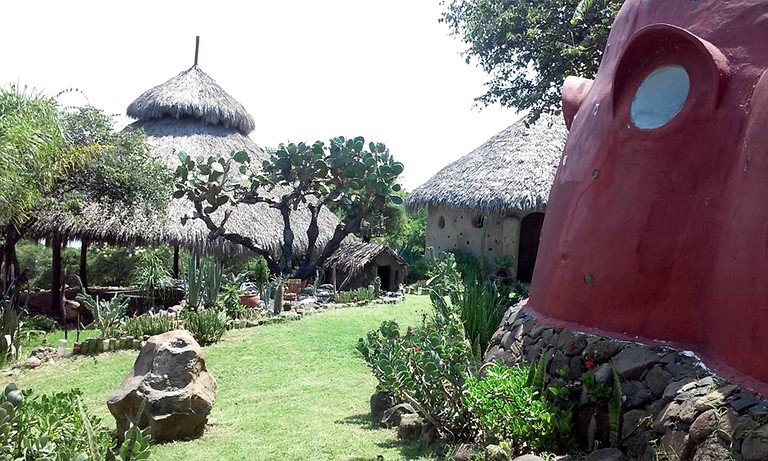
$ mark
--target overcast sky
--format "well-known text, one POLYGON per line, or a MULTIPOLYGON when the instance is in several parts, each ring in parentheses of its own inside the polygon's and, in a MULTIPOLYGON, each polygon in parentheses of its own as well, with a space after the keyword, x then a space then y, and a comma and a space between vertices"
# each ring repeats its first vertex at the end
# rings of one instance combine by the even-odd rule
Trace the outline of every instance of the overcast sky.
MULTIPOLYGON (((442 8, 437 0, 314 0, 173 2, 157 0, 153 2, 16 1, 3 4, 3 26, 0 30, 0 84, 19 83, 52 94, 73 86, 83 91, 91 104, 112 114, 124 114, 127 106, 144 91, 171 78, 193 64, 195 35, 201 35, 199 66, 244 106, 255 119, 256 129, 250 136, 261 146, 276 146, 279 142, 326 140, 335 135, 359 136, 386 143, 394 157, 406 165, 402 183, 411 191, 446 165, 464 155, 519 118, 512 109, 474 107, 473 98, 482 94, 487 75, 473 65, 467 65, 459 52, 465 47, 438 21, 442 8)), ((70 97, 64 103, 78 103, 78 97, 70 97)))

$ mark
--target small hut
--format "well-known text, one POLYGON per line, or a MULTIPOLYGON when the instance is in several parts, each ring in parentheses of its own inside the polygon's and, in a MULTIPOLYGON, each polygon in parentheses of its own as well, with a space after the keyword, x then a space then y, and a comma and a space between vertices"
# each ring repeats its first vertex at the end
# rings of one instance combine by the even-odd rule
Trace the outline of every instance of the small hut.
POLYGON ((353 240, 347 240, 326 261, 324 265, 325 280, 334 280, 334 274, 338 290, 349 290, 367 286, 372 283, 375 277, 379 277, 381 281, 381 289, 387 291, 397 291, 406 278, 408 265, 403 258, 387 246, 353 240))
POLYGON ((425 207, 429 210, 425 244, 437 252, 460 250, 474 254, 487 269, 505 271, 506 275, 520 281, 530 283, 538 249, 538 242, 549 193, 567 135, 565 124, 560 117, 545 115, 529 127, 521 120, 502 131, 468 154, 444 168, 410 195, 405 206, 410 211, 425 207))

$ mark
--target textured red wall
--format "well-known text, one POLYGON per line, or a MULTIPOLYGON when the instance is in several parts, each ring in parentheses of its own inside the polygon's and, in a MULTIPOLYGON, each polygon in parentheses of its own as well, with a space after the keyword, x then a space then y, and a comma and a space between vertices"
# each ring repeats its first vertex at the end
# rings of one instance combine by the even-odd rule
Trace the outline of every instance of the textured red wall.
POLYGON ((614 23, 603 61, 593 83, 570 79, 565 86, 564 113, 570 124, 570 133, 549 201, 528 307, 533 313, 554 323, 644 339, 669 341, 690 347, 731 372, 729 377, 753 387, 768 383, 768 278, 768 76, 761 77, 768 66, 768 0, 628 0, 614 23), (630 106, 640 84, 651 72, 664 65, 682 65, 690 79, 690 91, 681 110, 665 125, 655 129, 637 129, 630 115, 630 106))

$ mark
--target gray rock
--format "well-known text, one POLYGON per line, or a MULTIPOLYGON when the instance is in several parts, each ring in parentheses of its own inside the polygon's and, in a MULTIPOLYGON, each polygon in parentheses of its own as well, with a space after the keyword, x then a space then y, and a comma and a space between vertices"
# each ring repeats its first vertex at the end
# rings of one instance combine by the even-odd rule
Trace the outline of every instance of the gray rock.
POLYGON ((131 419, 141 428, 149 427, 152 438, 156 441, 167 441, 196 437, 202 434, 218 390, 216 379, 207 371, 203 350, 187 330, 175 330, 151 337, 143 347, 136 360, 133 369, 118 388, 108 396, 107 406, 116 420, 118 439, 122 439, 131 419))
POLYGON ((606 339, 601 339, 589 344, 588 344, 582 353, 582 358, 585 360, 589 360, 597 362, 603 362, 607 361, 622 350, 625 346, 625 343, 606 339))
POLYGON ((531 454, 527 454, 525 455, 519 456, 513 459, 515 460, 512 461, 545 461, 544 459, 538 456, 531 454))
POLYGON ((698 416, 691 425, 689 431, 689 435, 694 442, 701 443, 706 439, 717 429, 718 423, 716 410, 710 409, 698 416))
POLYGON ((569 377, 572 379, 578 379, 581 375, 583 371, 584 367, 581 357, 577 355, 572 357, 569 364, 570 369, 570 373, 569 377))
POLYGON ((555 376, 559 376, 560 370, 568 369, 570 375, 570 358, 560 351, 556 351, 553 356, 550 362, 550 375, 555 376))
POLYGON ((668 401, 674 399, 681 390, 695 381, 693 378, 687 377, 682 379, 671 382, 665 389, 662 396, 662 399, 668 401))
POLYGON ((616 448, 606 448, 602 449, 596 450, 589 454, 585 459, 585 461, 624 461, 627 459, 621 451, 616 448))
POLYGON ((618 374, 625 379, 637 379, 652 365, 658 362, 659 358, 657 354, 646 346, 638 345, 633 345, 623 348, 611 361, 612 365, 618 374))
POLYGON ((742 445, 741 451, 744 461, 763 461, 768 459, 768 424, 765 424, 749 432, 742 445))
POLYGON ((634 380, 622 382, 621 387, 624 398, 623 409, 633 409, 644 405, 652 400, 653 396, 650 390, 646 384, 640 381, 634 380))
POLYGON ((645 430, 646 428, 650 427, 651 423, 647 413, 641 409, 635 409, 624 413, 622 425, 622 438, 627 439, 633 434, 645 430))
POLYGON ((371 416, 376 419, 380 419, 385 411, 393 406, 394 400, 392 393, 384 391, 380 391, 373 394, 370 399, 370 406, 371 416))
POLYGON ((514 343, 516 338, 514 336, 512 332, 508 331, 503 336, 500 343, 501 347, 507 350, 509 350, 514 343))
POLYGON ((384 411, 380 423, 385 427, 392 428, 400 425, 402 415, 407 414, 414 414, 416 413, 410 404, 404 403, 394 406, 384 411))
POLYGON ((557 341, 555 345, 559 350, 563 350, 566 344, 575 337, 575 333, 570 330, 564 330, 557 336, 557 341))
POLYGON ((544 344, 548 346, 552 346, 557 343, 556 342, 555 333, 553 329, 549 328, 542 330, 541 337, 541 339, 544 344))
POLYGON ((462 443, 456 447, 450 457, 455 461, 470 461, 475 454, 481 452, 482 448, 479 445, 471 443, 462 443))
POLYGON ((594 371, 594 377, 596 382, 601 382, 605 383, 612 378, 612 370, 610 364, 604 363, 596 368, 594 371))
POLYGON ((718 436, 713 434, 708 437, 702 444, 697 447, 696 452, 693 458, 693 461, 720 461, 733 459, 731 451, 724 441, 721 440, 718 436))
POLYGON ((684 461, 690 459, 692 455, 694 446, 687 434, 683 431, 672 430, 668 430, 660 440, 658 450, 663 459, 671 459, 684 461))
POLYGON ((663 395, 664 391, 669 384, 672 378, 672 375, 666 371, 660 366, 655 366, 647 372, 643 378, 643 380, 648 386, 654 396, 659 397, 663 395))
POLYGON ((414 440, 421 435, 423 426, 424 424, 422 418, 415 414, 403 414, 398 425, 398 438, 402 440, 414 440))
POLYGON ((588 345, 586 336, 582 334, 576 334, 572 339, 565 343, 562 347, 563 352, 570 356, 576 356, 581 355, 588 345))
POLYGON ((29 369, 33 369, 38 367, 42 365, 42 361, 38 358, 34 356, 32 356, 27 359, 25 363, 25 367, 29 369))
POLYGON ((736 398, 731 402, 731 406, 735 411, 741 412, 746 409, 750 407, 754 406, 760 403, 760 400, 756 397, 750 394, 742 393, 736 398))

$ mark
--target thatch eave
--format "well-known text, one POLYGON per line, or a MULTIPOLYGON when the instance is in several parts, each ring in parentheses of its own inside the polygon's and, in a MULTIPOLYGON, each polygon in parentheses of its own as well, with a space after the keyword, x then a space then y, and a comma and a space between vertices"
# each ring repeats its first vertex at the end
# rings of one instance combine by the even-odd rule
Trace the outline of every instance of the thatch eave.
POLYGON ((544 116, 528 128, 522 119, 494 136, 470 153, 448 165, 410 194, 406 202, 406 210, 411 213, 430 206, 439 206, 455 209, 470 209, 492 215, 501 215, 545 210, 549 193, 567 136, 567 131, 561 117, 544 116))

